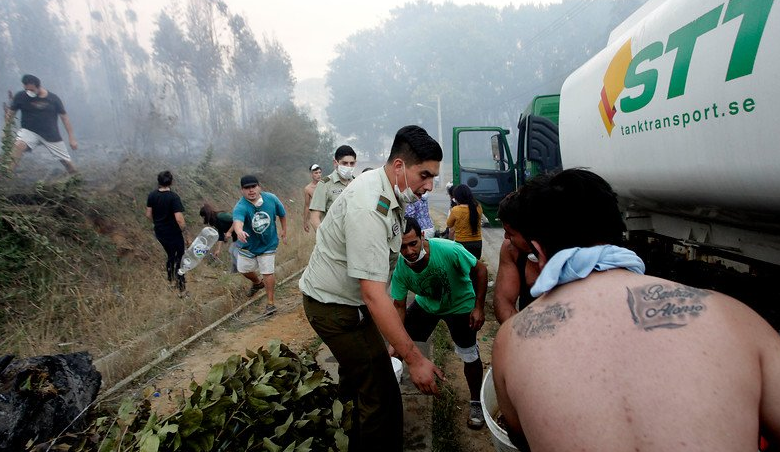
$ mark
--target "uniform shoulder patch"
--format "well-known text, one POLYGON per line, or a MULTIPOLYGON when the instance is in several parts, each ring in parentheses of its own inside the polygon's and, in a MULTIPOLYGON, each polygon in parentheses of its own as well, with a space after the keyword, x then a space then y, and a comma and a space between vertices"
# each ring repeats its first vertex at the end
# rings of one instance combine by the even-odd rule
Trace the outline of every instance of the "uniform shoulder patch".
POLYGON ((326 183, 330 181, 330 177, 328 176, 327 176, 323 178, 322 177, 321 182, 326 183))
POLYGON ((389 211, 390 205, 390 200, 384 196, 380 196, 377 204, 376 211, 383 215, 387 216, 389 211))

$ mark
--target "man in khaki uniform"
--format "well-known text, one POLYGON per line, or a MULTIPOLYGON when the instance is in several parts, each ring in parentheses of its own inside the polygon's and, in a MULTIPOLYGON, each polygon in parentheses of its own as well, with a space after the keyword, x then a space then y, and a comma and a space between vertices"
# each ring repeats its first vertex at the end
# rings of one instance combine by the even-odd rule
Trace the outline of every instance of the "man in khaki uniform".
POLYGON ((383 167, 367 172, 350 184, 334 202, 317 232, 317 240, 308 265, 298 284, 303 294, 303 305, 309 322, 332 352, 339 364, 339 384, 341 399, 354 401, 353 426, 350 438, 350 451, 401 451, 403 446, 403 409, 400 393, 383 335, 407 364, 413 382, 425 395, 438 393, 435 377, 444 378, 443 372, 423 356, 407 333, 386 290, 390 274, 399 252, 404 228, 404 205, 415 200, 432 188, 433 178, 438 174, 442 153, 441 147, 419 126, 405 126, 397 132, 388 160, 383 167))
POLYGON ((316 231, 325 216, 335 200, 349 184, 354 178, 353 174, 356 163, 356 153, 349 145, 343 145, 336 149, 334 156, 334 171, 318 183, 309 205, 310 214, 310 222, 316 231))
POLYGON ((498 404, 514 443, 523 451, 523 433, 532 451, 756 451, 761 431, 770 441, 780 438, 780 335, 756 313, 732 297, 643 274, 644 264, 633 252, 619 246, 625 229, 614 192, 606 181, 589 171, 571 168, 556 175, 538 176, 525 184, 509 207, 518 221, 518 231, 526 241, 521 252, 536 255, 541 272, 530 292, 540 298, 502 324, 493 346, 493 373, 498 404))

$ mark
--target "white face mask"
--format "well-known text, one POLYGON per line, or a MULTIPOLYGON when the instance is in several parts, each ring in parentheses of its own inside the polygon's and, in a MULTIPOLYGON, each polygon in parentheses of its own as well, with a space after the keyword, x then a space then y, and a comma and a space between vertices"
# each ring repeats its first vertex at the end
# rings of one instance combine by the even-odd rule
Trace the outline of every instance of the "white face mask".
POLYGON ((342 165, 338 165, 337 168, 337 172, 340 178, 347 180, 352 179, 354 170, 354 167, 351 167, 342 165))
POLYGON ((263 203, 263 199, 261 194, 256 201, 254 203, 255 207, 261 207, 263 203))
POLYGON ((422 200, 427 200, 429 196, 429 193, 431 192, 426 192, 422 194, 421 197, 422 200))
POLYGON ((33 98, 37 97, 37 93, 31 90, 26 90, 25 92, 29 97, 33 98))
POLYGON ((425 257, 426 253, 424 245, 421 248, 419 255, 418 253, 418 258, 414 261, 412 261, 408 259, 404 256, 402 255, 403 258, 407 263, 412 264, 419 262, 425 257))
POLYGON ((401 203, 408 204, 416 202, 418 199, 414 192, 408 185, 408 179, 406 173, 405 163, 403 163, 404 167, 404 173, 406 189, 402 193, 397 183, 398 181, 397 175, 394 187, 394 192, 397 198, 401 203))

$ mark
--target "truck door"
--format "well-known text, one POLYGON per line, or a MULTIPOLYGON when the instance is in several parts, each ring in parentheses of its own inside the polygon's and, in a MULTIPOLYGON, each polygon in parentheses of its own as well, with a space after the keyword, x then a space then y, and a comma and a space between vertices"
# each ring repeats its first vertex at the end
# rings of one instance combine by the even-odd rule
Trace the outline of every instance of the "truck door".
POLYGON ((508 130, 498 127, 455 127, 453 131, 453 184, 466 184, 471 189, 474 196, 481 204, 485 215, 491 225, 496 226, 501 225, 496 217, 499 202, 509 193, 517 188, 518 174, 516 161, 511 154, 507 140, 508 130))

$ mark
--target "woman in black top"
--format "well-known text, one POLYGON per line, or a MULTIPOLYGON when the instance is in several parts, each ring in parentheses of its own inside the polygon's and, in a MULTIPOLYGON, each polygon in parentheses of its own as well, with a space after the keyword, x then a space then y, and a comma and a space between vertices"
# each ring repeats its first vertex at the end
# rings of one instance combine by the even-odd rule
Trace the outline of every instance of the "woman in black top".
POLYGON ((167 254, 166 266, 168 281, 173 283, 175 281, 177 287, 182 294, 185 289, 185 279, 183 275, 179 275, 178 271, 185 249, 185 239, 186 225, 183 215, 184 209, 180 197, 170 189, 173 182, 173 174, 169 171, 163 171, 157 175, 158 188, 150 193, 147 200, 146 216, 153 222, 155 235, 167 254))
MULTIPOLYGON (((237 236, 233 231, 233 224, 232 213, 221 211, 217 211, 208 203, 204 203, 200 210, 199 214, 203 219, 204 224, 213 227, 218 231, 219 237, 212 255, 218 257, 220 256, 223 242, 227 242, 227 236, 230 235, 234 244, 237 240, 237 236)), ((233 260, 233 267, 235 267, 235 262, 237 251, 233 244, 230 247, 230 253, 233 260)))

